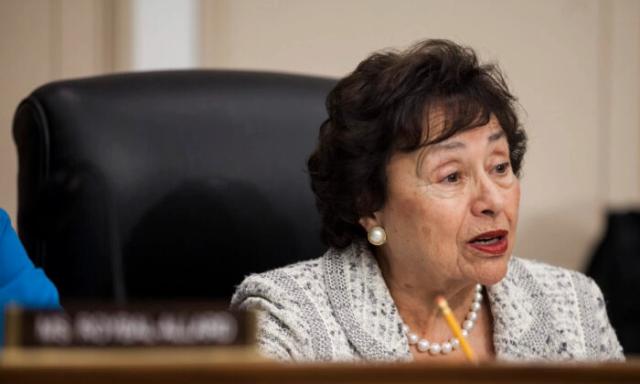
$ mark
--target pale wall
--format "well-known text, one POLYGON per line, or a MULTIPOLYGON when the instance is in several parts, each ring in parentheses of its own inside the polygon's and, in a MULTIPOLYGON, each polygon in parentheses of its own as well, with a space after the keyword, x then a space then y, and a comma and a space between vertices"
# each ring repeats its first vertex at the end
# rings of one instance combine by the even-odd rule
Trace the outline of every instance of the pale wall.
POLYGON ((57 79, 93 75, 108 72, 113 66, 113 8, 111 0, 0 0, 0 206, 8 211, 15 221, 17 204, 17 157, 11 131, 12 118, 18 103, 38 86, 57 79))
POLYGON ((132 44, 130 48, 132 56, 131 69, 138 70, 186 69, 200 66, 200 52, 198 20, 200 0, 136 0, 131 2, 131 14, 132 34, 130 38, 132 44))
POLYGON ((637 205, 640 201, 640 107, 640 1, 557 0, 516 1, 512 0, 481 1, 369 0, 348 1, 280 0, 204 0, 203 5, 203 46, 204 64, 209 67, 262 69, 334 76, 343 76, 372 51, 387 47, 403 47, 422 38, 447 38, 475 47, 483 58, 499 62, 526 112, 522 117, 530 138, 530 148, 525 160, 521 216, 517 254, 575 268, 582 268, 589 250, 601 231, 605 207, 637 205))
MULTIPOLYGON (((576 268, 581 267, 601 228, 605 206, 638 206, 640 199, 640 2, 629 0, 460 1, 302 0, 202 0, 200 21, 193 24, 202 46, 198 55, 204 67, 262 69, 336 76, 343 76, 372 51, 386 47, 403 47, 419 39, 430 37, 449 38, 475 47, 484 59, 497 60, 507 74, 510 85, 526 111, 522 117, 530 137, 530 148, 525 161, 518 254, 576 268)), ((137 50, 133 36, 137 26, 131 0, 0 0, 0 202, 15 218, 16 198, 16 158, 10 130, 11 118, 18 101, 37 86, 54 79, 134 69, 137 50)))

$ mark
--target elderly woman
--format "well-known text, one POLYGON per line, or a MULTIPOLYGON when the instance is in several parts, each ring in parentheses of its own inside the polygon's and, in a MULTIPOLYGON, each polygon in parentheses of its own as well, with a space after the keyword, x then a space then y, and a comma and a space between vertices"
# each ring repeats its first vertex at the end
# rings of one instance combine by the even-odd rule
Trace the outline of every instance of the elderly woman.
POLYGON ((513 257, 520 196, 519 176, 527 141, 515 111, 515 101, 496 66, 481 64, 472 50, 447 41, 429 39, 402 53, 386 52, 373 54, 334 87, 327 100, 329 118, 321 127, 318 146, 308 161, 312 187, 323 222, 322 237, 330 248, 324 256, 246 278, 232 298, 232 307, 256 310, 259 315, 258 340, 261 351, 272 357, 291 360, 464 360, 459 341, 452 334, 436 305, 435 297, 444 295, 463 330, 463 335, 480 360, 619 360, 625 357, 608 319, 602 295, 595 283, 580 273, 513 257))

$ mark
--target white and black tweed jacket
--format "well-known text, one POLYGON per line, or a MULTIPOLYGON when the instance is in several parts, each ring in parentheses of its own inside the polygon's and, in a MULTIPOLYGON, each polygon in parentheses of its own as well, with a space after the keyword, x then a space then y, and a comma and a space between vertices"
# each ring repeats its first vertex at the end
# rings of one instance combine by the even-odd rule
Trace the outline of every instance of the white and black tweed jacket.
MULTIPOLYGON (((268 356, 280 359, 301 361, 390 360, 411 360, 412 356, 401 328, 402 321, 381 274, 377 262, 366 246, 355 244, 341 251, 330 250, 322 257, 247 277, 238 288, 232 299, 231 307, 257 310, 258 314, 258 341, 261 351, 268 356)), ((524 259, 512 258, 505 278, 497 284, 486 288, 494 322, 494 347, 498 360, 624 360, 622 349, 609 322, 602 294, 596 284, 589 278, 579 273, 524 259)))

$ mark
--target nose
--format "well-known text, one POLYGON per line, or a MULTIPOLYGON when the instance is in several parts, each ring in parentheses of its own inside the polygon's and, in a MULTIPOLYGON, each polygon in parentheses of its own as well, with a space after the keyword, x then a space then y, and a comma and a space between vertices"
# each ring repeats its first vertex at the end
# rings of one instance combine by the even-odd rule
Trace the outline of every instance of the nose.
POLYGON ((504 206, 504 197, 501 192, 499 186, 486 174, 481 174, 476 180, 472 204, 472 213, 476 216, 496 217, 502 210, 504 206))

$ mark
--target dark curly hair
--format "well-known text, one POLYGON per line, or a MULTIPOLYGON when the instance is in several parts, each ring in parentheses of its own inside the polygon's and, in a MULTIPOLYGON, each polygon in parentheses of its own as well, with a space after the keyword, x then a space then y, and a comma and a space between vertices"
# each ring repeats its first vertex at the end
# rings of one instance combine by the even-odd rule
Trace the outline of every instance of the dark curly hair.
POLYGON ((488 123, 492 115, 496 117, 505 133, 509 146, 512 169, 519 177, 526 146, 526 135, 519 122, 515 107, 516 99, 510 92, 498 67, 494 64, 480 64, 474 50, 446 40, 425 40, 402 52, 388 51, 374 53, 359 64, 354 72, 339 81, 325 100, 329 118, 321 125, 318 144, 308 161, 311 185, 322 220, 322 239, 329 247, 344 248, 354 240, 366 238, 365 230, 358 224, 359 218, 371 215, 382 207, 386 200, 386 166, 392 154, 398 151, 413 151, 423 146, 443 141, 456 134, 488 123), (429 130, 429 114, 435 110, 444 115, 444 128, 431 136, 429 130))

